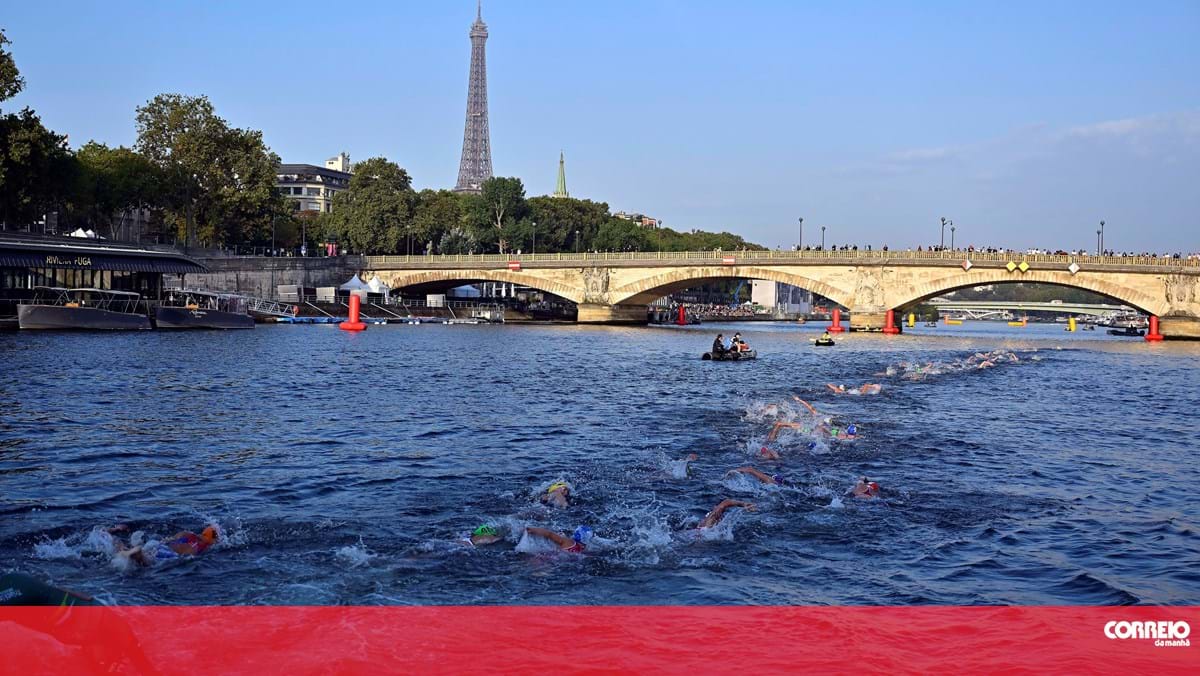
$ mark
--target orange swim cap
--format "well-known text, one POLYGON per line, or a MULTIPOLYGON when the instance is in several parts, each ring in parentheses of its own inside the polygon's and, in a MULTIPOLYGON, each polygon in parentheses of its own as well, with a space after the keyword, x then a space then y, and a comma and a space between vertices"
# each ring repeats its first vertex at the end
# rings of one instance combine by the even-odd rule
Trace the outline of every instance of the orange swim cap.
POLYGON ((202 539, 210 543, 215 542, 218 538, 218 534, 216 528, 210 524, 203 530, 201 535, 202 539))

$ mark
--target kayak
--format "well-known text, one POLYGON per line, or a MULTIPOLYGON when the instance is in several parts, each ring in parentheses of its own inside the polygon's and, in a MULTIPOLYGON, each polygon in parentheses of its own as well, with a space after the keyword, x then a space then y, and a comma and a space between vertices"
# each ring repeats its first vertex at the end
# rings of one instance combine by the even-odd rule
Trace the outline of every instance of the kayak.
POLYGON ((739 361, 756 359, 757 355, 756 349, 742 352, 729 352, 714 354, 708 351, 701 356, 702 360, 721 361, 739 361))

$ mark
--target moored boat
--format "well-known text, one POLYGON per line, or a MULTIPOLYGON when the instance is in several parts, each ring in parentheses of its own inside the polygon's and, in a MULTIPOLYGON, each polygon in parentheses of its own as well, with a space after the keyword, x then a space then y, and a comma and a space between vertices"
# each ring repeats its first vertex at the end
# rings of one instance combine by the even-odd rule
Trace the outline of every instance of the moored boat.
POLYGON ((188 290, 170 291, 164 301, 155 308, 155 319, 156 327, 162 329, 249 329, 254 327, 254 321, 247 311, 247 303, 245 297, 234 294, 223 294, 204 291, 188 290))
POLYGON ((18 305, 18 323, 21 330, 147 330, 152 328, 149 317, 139 312, 142 301, 139 293, 88 288, 70 289, 55 287, 35 287, 32 300, 18 305))

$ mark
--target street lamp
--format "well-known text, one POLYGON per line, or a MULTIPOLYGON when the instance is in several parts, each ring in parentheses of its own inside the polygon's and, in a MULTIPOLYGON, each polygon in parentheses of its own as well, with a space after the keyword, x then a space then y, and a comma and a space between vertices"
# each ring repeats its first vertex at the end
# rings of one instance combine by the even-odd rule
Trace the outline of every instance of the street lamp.
POLYGON ((944 233, 947 222, 947 220, 944 216, 940 218, 941 226, 940 248, 944 248, 944 233))
POLYGON ((951 251, 955 250, 955 243, 954 245, 955 238, 954 236, 956 228, 952 223, 951 228, 951 251))
POLYGON ((798 219, 799 221, 799 243, 796 251, 801 251, 803 248, 803 219, 802 217, 798 219))
POLYGON ((531 253, 536 254, 536 222, 532 222, 532 249, 531 253))
POLYGON ((1100 224, 1100 240, 1099 249, 1102 256, 1104 249, 1104 233, 1105 221, 1101 219, 1100 224))
POLYGON ((576 238, 576 253, 579 253, 580 247, 580 231, 576 229, 575 236, 576 234, 575 240, 576 238))
POLYGON ((1097 238, 1097 246, 1096 251, 1098 256, 1102 255, 1102 230, 1098 229, 1096 232, 1097 238))
POLYGON ((822 225, 821 228, 821 250, 824 251, 825 247, 825 234, 826 226, 822 225))

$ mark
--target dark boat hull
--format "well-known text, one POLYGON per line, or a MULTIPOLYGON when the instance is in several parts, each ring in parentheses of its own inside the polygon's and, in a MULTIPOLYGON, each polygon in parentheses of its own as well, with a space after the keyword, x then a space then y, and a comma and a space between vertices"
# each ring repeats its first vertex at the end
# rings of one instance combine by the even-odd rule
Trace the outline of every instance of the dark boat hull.
POLYGON ((249 329, 254 328, 254 320, 250 315, 207 309, 189 309, 184 307, 168 306, 158 306, 156 310, 156 326, 160 329, 249 329))
POLYGON ((75 307, 40 305, 18 305, 18 321, 20 329, 25 330, 148 330, 152 328, 149 318, 144 315, 118 312, 90 307, 75 307))
POLYGON ((832 346, 836 343, 832 340, 824 341, 819 339, 813 342, 815 346, 832 346))
POLYGON ((728 352, 714 355, 713 353, 707 352, 702 355, 702 360, 721 361, 743 361, 756 359, 757 355, 756 349, 743 352, 728 352))

